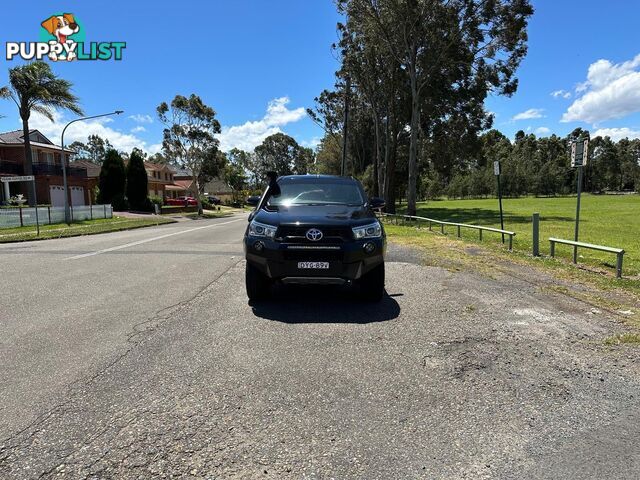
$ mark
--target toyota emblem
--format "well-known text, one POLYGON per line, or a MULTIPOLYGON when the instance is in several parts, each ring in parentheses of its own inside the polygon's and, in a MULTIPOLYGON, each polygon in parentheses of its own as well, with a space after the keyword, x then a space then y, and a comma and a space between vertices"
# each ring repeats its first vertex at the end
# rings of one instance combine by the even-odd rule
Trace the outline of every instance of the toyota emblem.
POLYGON ((309 229, 306 233, 306 238, 311 241, 318 241, 322 239, 323 235, 322 231, 319 230, 315 228, 311 228, 313 229, 309 229))

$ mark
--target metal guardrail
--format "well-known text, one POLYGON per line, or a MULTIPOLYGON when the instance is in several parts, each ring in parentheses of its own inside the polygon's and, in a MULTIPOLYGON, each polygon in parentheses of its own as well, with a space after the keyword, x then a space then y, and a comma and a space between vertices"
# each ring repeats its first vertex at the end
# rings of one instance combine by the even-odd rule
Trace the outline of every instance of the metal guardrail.
MULTIPOLYGON (((561 239, 555 238, 549 238, 550 246, 550 256, 555 257, 555 244, 558 243, 573 246, 575 250, 579 247, 616 254, 617 258, 616 271, 616 278, 622 278, 622 273, 623 257, 625 252, 624 249, 591 244, 583 242, 561 239)), ((574 259, 578 256, 574 255, 574 259)), ((573 263, 577 263, 576 259, 573 263)))
POLYGON ((516 234, 515 232, 489 227, 474 225, 438 220, 425 217, 384 213, 380 212, 380 217, 388 217, 395 218, 397 223, 398 219, 409 220, 413 220, 417 222, 417 226, 420 226, 420 221, 428 223, 428 229, 432 231, 433 224, 440 225, 441 234, 445 234, 445 226, 452 226, 457 228, 457 237, 461 238, 461 229, 464 228, 477 230, 479 233, 479 239, 482 241, 484 231, 506 235, 509 237, 509 251, 513 250, 513 239, 516 234))

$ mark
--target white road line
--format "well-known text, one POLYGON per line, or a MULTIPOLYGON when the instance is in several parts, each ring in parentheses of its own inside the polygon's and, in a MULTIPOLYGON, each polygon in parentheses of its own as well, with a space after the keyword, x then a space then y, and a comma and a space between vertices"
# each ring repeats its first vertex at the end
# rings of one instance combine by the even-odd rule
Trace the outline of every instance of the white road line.
POLYGON ((199 230, 225 225, 237 222, 242 220, 246 221, 245 217, 235 220, 203 226, 166 234, 155 237, 142 240, 104 249, 93 252, 87 253, 65 258, 64 260, 75 260, 123 249, 159 240, 170 237, 184 234, 199 230))

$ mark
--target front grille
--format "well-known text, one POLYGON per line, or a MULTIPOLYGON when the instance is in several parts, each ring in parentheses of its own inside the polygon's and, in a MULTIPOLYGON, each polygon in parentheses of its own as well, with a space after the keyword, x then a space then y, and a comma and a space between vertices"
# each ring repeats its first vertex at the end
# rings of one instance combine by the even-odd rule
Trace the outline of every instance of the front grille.
POLYGON ((329 227, 316 226, 298 227, 294 226, 292 227, 279 227, 276 237, 286 243, 330 244, 338 244, 353 240, 351 228, 329 227), (321 240, 313 242, 306 238, 306 232, 312 228, 316 228, 323 232, 323 237, 321 240))
POLYGON ((342 261, 342 250, 292 250, 288 249, 284 251, 284 261, 342 261))

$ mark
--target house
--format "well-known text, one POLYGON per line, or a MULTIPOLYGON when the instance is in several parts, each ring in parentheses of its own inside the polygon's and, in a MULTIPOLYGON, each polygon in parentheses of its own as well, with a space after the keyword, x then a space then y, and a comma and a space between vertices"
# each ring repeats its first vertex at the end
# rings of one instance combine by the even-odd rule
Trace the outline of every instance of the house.
POLYGON ((206 195, 214 196, 218 198, 223 202, 232 201, 233 199, 233 190, 226 182, 219 178, 214 178, 209 182, 204 185, 204 191, 206 195))
MULTIPOLYGON (((29 138, 31 143, 33 174, 35 178, 36 192, 38 203, 56 206, 64 206, 64 192, 62 172, 62 158, 61 147, 56 145, 39 131, 34 129, 29 131, 29 138)), ((22 130, 0 133, 0 176, 8 176, 25 175, 25 162, 24 139, 22 130)), ((74 167, 69 164, 70 157, 76 152, 65 148, 63 157, 67 167, 67 182, 69 189, 69 201, 72 206, 86 205, 90 203, 90 196, 91 183, 88 178, 86 169, 74 167)), ((26 183, 5 183, 0 198, 2 202, 8 201, 11 196, 22 194, 28 199, 30 188, 26 183)))
POLYGON ((176 169, 173 177, 174 179, 173 184, 166 187, 166 198, 176 198, 182 196, 195 196, 195 190, 193 187, 193 182, 191 170, 185 169, 176 169))
POLYGON ((145 161, 144 164, 148 177, 148 186, 149 196, 156 196, 162 198, 167 198, 167 186, 174 184, 174 176, 176 172, 170 165, 156 163, 145 161))
POLYGON ((101 166, 95 163, 85 160, 77 160, 69 163, 71 168, 82 169, 86 170, 90 195, 91 204, 95 203, 94 193, 95 191, 95 187, 98 186, 101 169, 101 166))
MULTIPOLYGON (((195 196, 195 188, 193 184, 192 172, 188 169, 177 169, 174 176, 174 183, 166 187, 168 198, 176 198, 182 196, 195 196)), ((205 195, 210 195, 218 197, 222 201, 232 200, 233 196, 233 191, 222 179, 215 178, 201 187, 205 195)))

